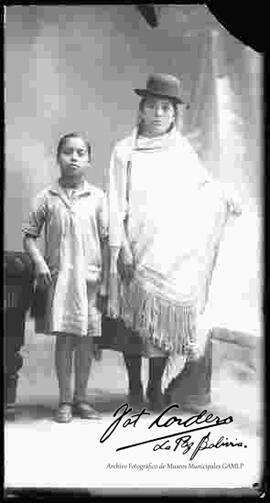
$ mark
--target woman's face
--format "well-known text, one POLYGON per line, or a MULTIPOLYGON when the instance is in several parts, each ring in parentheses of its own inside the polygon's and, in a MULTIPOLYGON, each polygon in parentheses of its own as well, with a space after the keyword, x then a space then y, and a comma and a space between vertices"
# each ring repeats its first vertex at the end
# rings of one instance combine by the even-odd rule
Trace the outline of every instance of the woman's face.
POLYGON ((157 136, 166 133, 169 129, 172 123, 175 119, 175 111, 174 107, 172 103, 169 99, 149 96, 145 98, 142 110, 140 112, 140 116, 142 124, 142 128, 143 132, 151 136, 157 136))

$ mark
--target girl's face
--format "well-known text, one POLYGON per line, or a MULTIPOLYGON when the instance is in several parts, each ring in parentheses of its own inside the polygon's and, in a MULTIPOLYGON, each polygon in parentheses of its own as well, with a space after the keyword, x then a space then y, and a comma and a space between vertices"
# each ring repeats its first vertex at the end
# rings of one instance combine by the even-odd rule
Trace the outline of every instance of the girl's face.
POLYGON ((83 178, 90 163, 89 155, 87 146, 82 138, 78 137, 71 137, 67 138, 62 146, 58 156, 58 163, 60 168, 61 174, 62 179, 77 182, 83 178))
POLYGON ((149 96, 145 99, 144 103, 143 108, 140 113, 140 117, 142 122, 142 128, 143 132, 151 136, 156 136, 161 135, 167 132, 175 119, 175 111, 172 102, 168 99, 149 96))

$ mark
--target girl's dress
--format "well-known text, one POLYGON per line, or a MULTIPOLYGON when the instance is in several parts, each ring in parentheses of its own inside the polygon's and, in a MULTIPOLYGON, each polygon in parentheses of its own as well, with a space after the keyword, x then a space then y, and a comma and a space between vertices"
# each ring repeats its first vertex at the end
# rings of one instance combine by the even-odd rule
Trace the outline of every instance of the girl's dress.
POLYGON ((23 227, 23 233, 36 237, 40 236, 43 225, 45 225, 45 260, 50 270, 52 277, 52 284, 46 292, 46 303, 44 316, 36 319, 36 332, 56 335, 60 333, 71 333, 78 336, 84 336, 101 337, 101 314, 97 307, 96 299, 102 271, 101 242, 108 238, 108 217, 105 193, 85 180, 83 186, 71 192, 65 189, 58 183, 40 192, 35 199, 28 221, 23 227))
MULTIPOLYGON (((136 129, 132 135, 116 144, 111 159, 109 187, 109 228, 110 246, 121 246, 125 220, 128 216, 126 229, 136 265, 134 278, 130 283, 119 279, 119 316, 127 327, 131 328, 129 337, 139 337, 143 342, 144 350, 139 353, 151 357, 153 348, 169 356, 162 383, 163 389, 176 376, 183 365, 183 359, 198 348, 201 329, 205 324, 205 309, 210 284, 219 246, 228 217, 235 212, 233 205, 228 203, 219 184, 213 180, 202 166, 197 155, 187 140, 174 129, 170 133, 156 138, 148 138, 138 137, 136 129)), ((209 331, 207 326, 204 335, 209 331)))

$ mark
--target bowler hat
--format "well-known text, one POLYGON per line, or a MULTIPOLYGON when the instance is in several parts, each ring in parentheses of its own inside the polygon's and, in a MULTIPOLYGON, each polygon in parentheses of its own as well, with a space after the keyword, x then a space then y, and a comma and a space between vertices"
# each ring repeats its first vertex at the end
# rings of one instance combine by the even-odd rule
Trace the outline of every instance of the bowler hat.
POLYGON ((172 75, 166 74, 153 74, 148 77, 145 89, 134 89, 134 92, 138 95, 144 97, 150 95, 167 98, 174 100, 177 104, 184 103, 181 97, 181 85, 180 80, 176 77, 172 75))

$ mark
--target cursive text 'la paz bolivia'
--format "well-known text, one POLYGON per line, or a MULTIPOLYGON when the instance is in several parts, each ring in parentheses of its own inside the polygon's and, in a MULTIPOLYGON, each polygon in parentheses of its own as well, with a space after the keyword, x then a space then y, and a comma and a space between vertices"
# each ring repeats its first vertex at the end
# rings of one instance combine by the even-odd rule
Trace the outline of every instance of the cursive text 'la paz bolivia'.
MULTIPOLYGON (((229 441, 222 436, 217 440, 210 440, 211 432, 206 433, 196 444, 192 439, 191 433, 223 425, 229 424, 234 421, 231 415, 223 419, 205 410, 190 417, 185 419, 175 416, 165 416, 168 412, 175 408, 179 408, 178 404, 172 404, 162 411, 159 416, 154 419, 148 427, 148 430, 152 428, 156 432, 163 432, 173 425, 181 426, 182 430, 175 433, 167 434, 127 445, 119 447, 115 450, 117 451, 150 443, 153 445, 153 451, 168 450, 177 451, 178 448, 182 449, 182 454, 186 454, 192 450, 190 460, 194 459, 198 452, 209 449, 224 447, 247 447, 241 442, 235 442, 229 441)), ((100 443, 106 442, 117 429, 126 428, 132 426, 134 429, 142 417, 148 416, 151 414, 144 408, 139 412, 132 414, 133 409, 126 403, 120 406, 113 414, 114 419, 102 435, 100 439, 100 443)))

